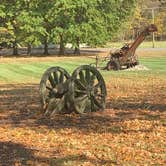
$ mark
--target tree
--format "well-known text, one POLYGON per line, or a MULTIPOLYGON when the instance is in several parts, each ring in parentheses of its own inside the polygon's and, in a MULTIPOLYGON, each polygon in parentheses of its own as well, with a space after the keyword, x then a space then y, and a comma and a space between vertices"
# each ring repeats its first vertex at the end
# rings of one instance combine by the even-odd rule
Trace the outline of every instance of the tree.
POLYGON ((40 0, 40 2, 39 0, 37 4, 36 7, 37 5, 37 10, 39 18, 43 20, 42 21, 41 25, 45 32, 43 33, 41 33, 41 40, 44 45, 44 55, 48 55, 49 54, 48 49, 48 45, 51 40, 52 42, 51 38, 51 34, 52 30, 53 29, 55 25, 55 21, 56 17, 54 14, 55 14, 56 8, 54 8, 57 1, 55 0, 46 1, 44 0, 40 0))
MULTIPOLYGON (((12 31, 13 36, 12 40, 13 42, 13 55, 18 55, 18 44, 22 43, 28 45, 28 54, 32 53, 31 52, 30 46, 33 45, 39 45, 41 42, 41 37, 43 41, 47 41, 46 37, 48 36, 47 29, 48 29, 44 21, 46 22, 44 17, 41 17, 44 15, 42 11, 43 11, 44 7, 39 5, 39 1, 35 0, 30 1, 28 0, 15 0, 13 1, 9 0, 4 0, 0 7, 3 11, 0 16, 4 21, 4 25, 8 30, 12 31)), ((47 42, 45 42, 46 48, 44 53, 48 55, 47 42)))
POLYGON ((59 53, 60 55, 64 55, 65 51, 65 47, 66 43, 70 40, 70 26, 73 24, 71 23, 72 17, 72 12, 73 8, 72 4, 72 0, 59 0, 54 3, 54 10, 52 14, 54 15, 54 21, 53 19, 54 24, 54 28, 53 28, 51 33, 55 43, 59 44, 60 48, 59 49, 59 53))
POLYGON ((4 0, 2 4, 1 5, 1 9, 4 9, 2 10, 1 11, 1 20, 2 18, 4 22, 3 23, 4 27, 10 31, 12 31, 12 39, 10 39, 14 42, 12 43, 13 45, 13 55, 18 55, 18 51, 17 47, 18 49, 19 36, 20 28, 19 24, 17 20, 18 15, 19 16, 22 9, 22 8, 24 1, 14 0, 15 1, 8 0, 4 0))
POLYGON ((108 40, 112 39, 112 37, 126 20, 126 18, 130 15, 134 5, 136 1, 132 0, 122 1, 121 0, 117 1, 107 0, 79 0, 81 1, 74 0, 70 1, 68 0, 64 0, 57 3, 57 8, 58 10, 56 19, 56 23, 55 32, 59 33, 60 43, 60 54, 64 54, 64 49, 65 43, 70 42, 75 49, 75 53, 79 53, 79 47, 80 43, 86 43, 92 46, 100 45, 105 44, 108 40))
POLYGON ((45 34, 45 30, 43 26, 42 27, 42 23, 43 19, 40 16, 37 9, 37 4, 35 0, 33 2, 32 0, 30 1, 27 0, 24 7, 21 12, 18 18, 19 24, 21 25, 20 30, 20 36, 22 37, 21 44, 29 46, 28 47, 27 54, 30 55, 31 53, 31 48, 32 46, 36 46, 41 44, 40 36, 45 34))
POLYGON ((92 46, 102 45, 111 40, 126 20, 133 10, 134 5, 136 0, 78 0, 52 0, 48 1, 40 0, 4 0, 0 7, 0 19, 3 20, 3 23, 6 28, 11 30, 13 35, 13 54, 18 54, 17 47, 19 43, 29 45, 29 46, 41 43, 44 44, 44 54, 48 54, 48 45, 50 42, 54 42, 60 45, 60 49, 59 53, 64 55, 65 51, 65 47, 66 43, 72 43, 75 53, 80 53, 79 48, 81 43, 86 43, 92 46))

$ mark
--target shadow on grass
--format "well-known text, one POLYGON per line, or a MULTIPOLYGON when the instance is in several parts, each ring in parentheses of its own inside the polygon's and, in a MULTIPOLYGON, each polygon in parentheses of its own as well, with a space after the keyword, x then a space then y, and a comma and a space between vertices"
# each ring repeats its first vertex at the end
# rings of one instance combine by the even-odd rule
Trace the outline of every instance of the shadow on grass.
POLYGON ((56 152, 52 152, 50 156, 53 156, 51 157, 41 157, 42 155, 40 154, 47 153, 44 149, 36 150, 34 149, 30 149, 21 144, 10 142, 0 142, 0 165, 5 166, 24 165, 22 166, 35 165, 43 165, 56 166, 54 165, 62 166, 69 163, 73 165, 81 163, 88 163, 96 165, 111 164, 117 164, 116 162, 109 160, 92 159, 83 154, 81 155, 73 155, 63 156, 63 158, 60 154, 56 152))
MULTIPOLYGON (((115 134, 123 132, 123 131, 118 123, 124 121, 136 119, 145 120, 158 120, 162 119, 162 114, 165 111, 166 105, 158 104, 158 105, 151 103, 148 107, 149 112, 145 111, 145 103, 141 104, 136 103, 134 98, 132 99, 132 103, 125 99, 124 100, 120 99, 116 101, 108 102, 107 105, 106 111, 82 115, 77 115, 73 114, 69 115, 57 115, 53 118, 47 117, 42 116, 42 110, 40 106, 38 89, 38 85, 33 85, 10 85, 0 86, 1 91, 0 92, 0 124, 9 124, 15 127, 20 126, 27 126, 31 127, 42 126, 46 126, 51 129, 58 130, 67 128, 71 128, 87 133, 92 132, 96 133, 97 132, 101 133, 110 132, 115 134)), ((149 130, 143 132, 150 132, 149 130)))

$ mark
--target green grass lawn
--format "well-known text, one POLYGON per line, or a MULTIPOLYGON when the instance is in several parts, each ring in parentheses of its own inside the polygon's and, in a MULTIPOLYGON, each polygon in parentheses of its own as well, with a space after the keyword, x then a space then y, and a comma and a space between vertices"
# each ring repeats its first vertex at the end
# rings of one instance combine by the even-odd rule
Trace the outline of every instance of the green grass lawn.
MULTIPOLYGON (((81 65, 85 64, 89 64, 95 62, 94 60, 89 58, 83 57, 69 57, 61 58, 55 57, 57 58, 46 58, 46 60, 40 60, 40 58, 35 58, 35 60, 34 60, 30 58, 25 58, 20 60, 19 58, 12 59, 5 61, 2 60, 0 64, 0 82, 3 83, 35 83, 40 82, 40 79, 45 70, 50 67, 55 66, 60 66, 64 68, 70 73, 76 68, 81 65)), ((101 71, 101 72, 106 80, 111 79, 109 78, 120 77, 138 79, 146 77, 161 77, 165 78, 166 76, 166 57, 144 57, 140 58, 140 63, 144 65, 150 69, 149 71, 101 71)))

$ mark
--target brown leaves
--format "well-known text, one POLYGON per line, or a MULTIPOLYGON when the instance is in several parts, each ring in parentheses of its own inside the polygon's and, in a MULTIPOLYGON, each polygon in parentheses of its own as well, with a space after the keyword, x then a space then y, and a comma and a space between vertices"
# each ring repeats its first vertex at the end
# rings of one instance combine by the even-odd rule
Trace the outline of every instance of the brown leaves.
MULTIPOLYGON (((135 84, 130 80, 126 90, 124 83, 116 82, 116 88, 112 88, 112 86, 108 84, 108 92, 107 107, 105 111, 80 116, 75 114, 67 115, 59 115, 49 119, 40 114, 40 106, 37 95, 38 95, 38 85, 29 86, 23 85, 17 85, 4 88, 5 91, 0 94, 1 101, 0 124, 0 165, 20 165, 85 165, 141 165, 164 164, 166 158, 165 143, 166 138, 165 131, 165 114, 162 105, 166 105, 162 99, 165 94, 159 92, 159 87, 153 96, 150 90, 147 90, 148 82, 144 83, 145 87, 139 85, 139 81, 135 84), (29 94, 29 88, 32 89, 33 93, 29 94), (148 104, 148 108, 144 106, 148 104)), ((112 85, 115 84, 113 80, 112 85)))

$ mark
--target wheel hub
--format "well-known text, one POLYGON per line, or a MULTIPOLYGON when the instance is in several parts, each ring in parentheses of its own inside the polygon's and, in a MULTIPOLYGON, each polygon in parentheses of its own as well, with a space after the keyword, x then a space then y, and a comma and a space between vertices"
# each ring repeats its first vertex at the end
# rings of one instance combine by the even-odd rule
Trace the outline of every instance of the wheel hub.
POLYGON ((86 89, 87 96, 90 98, 93 94, 94 96, 94 90, 92 86, 88 85, 86 89))

